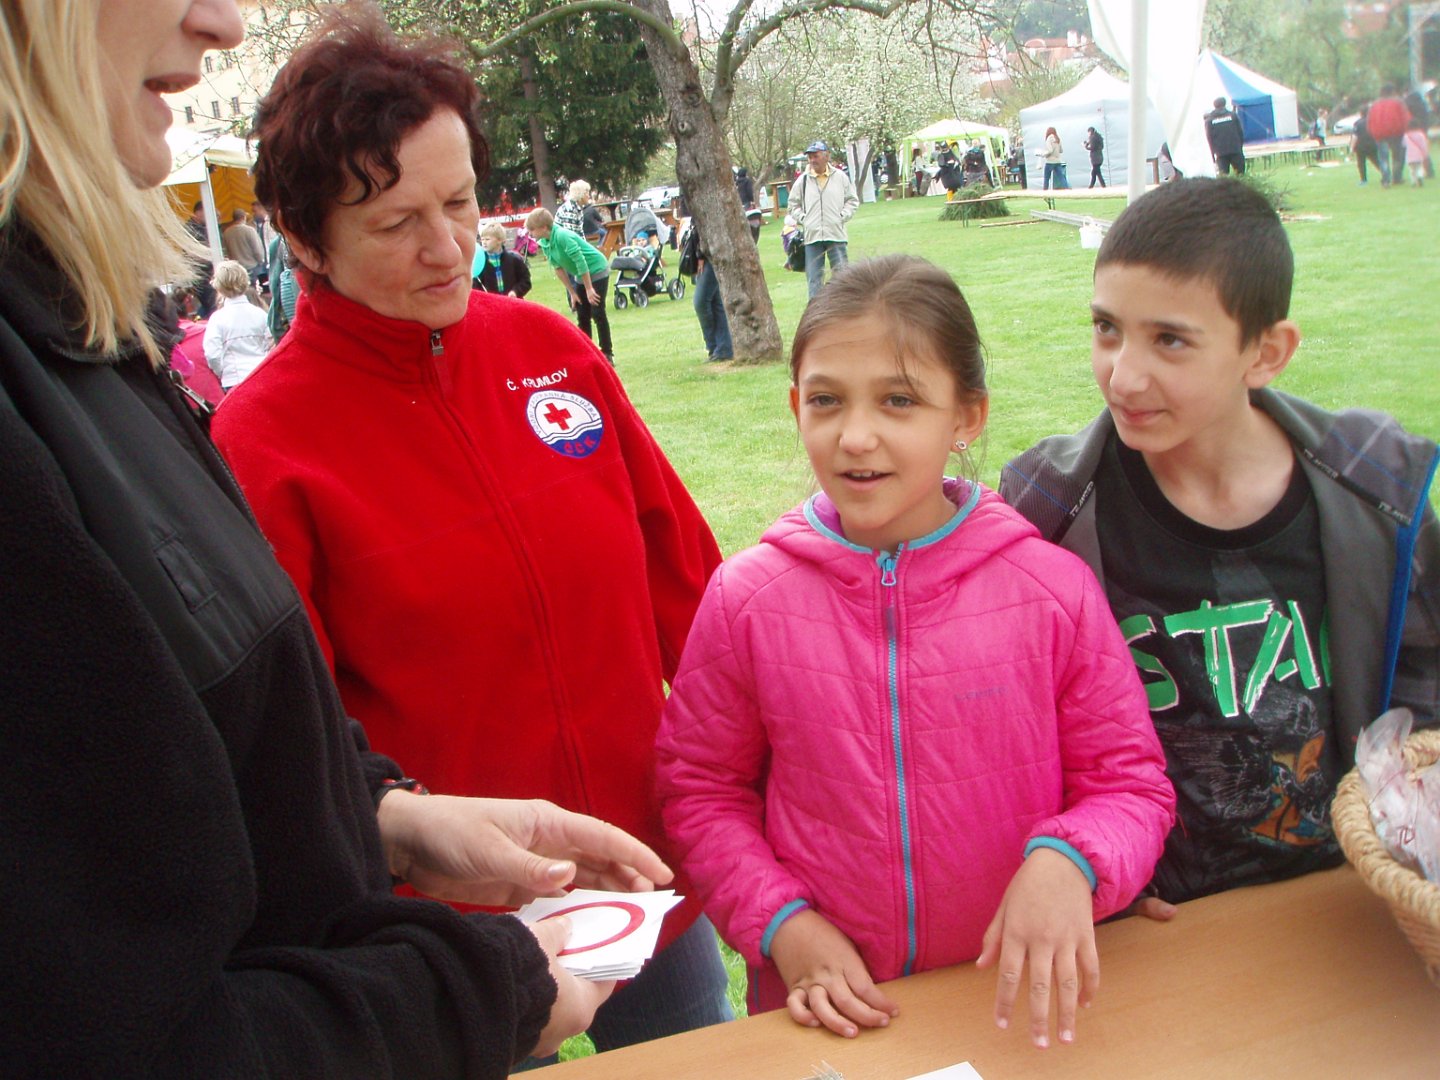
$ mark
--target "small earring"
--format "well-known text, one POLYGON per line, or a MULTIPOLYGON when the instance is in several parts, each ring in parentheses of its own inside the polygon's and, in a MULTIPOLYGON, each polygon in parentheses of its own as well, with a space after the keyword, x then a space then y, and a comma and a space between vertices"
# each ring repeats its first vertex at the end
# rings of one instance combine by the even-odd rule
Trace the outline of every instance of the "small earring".
POLYGON ((953 445, 955 452, 962 453, 967 449, 968 444, 965 440, 961 439, 955 441, 953 445))

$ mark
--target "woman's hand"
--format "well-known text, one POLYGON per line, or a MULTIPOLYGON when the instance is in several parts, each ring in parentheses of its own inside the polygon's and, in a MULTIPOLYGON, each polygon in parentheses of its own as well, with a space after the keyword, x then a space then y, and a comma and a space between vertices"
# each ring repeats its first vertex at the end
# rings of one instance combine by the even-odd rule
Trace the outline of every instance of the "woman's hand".
POLYGON ((771 941, 771 957, 788 988, 787 1006, 792 1019, 807 1027, 823 1026, 850 1039, 857 1035, 858 1027, 885 1027, 898 1012, 898 1006, 877 988, 853 943, 836 927, 816 911, 805 909, 784 920, 771 941))
POLYGON ((587 300, 593 306, 599 306, 601 301, 598 293, 592 285, 587 283, 585 289, 587 300))
POLYGON ((560 895, 566 885, 617 891, 649 891, 671 880, 673 873, 650 848, 618 828, 591 817, 566 811, 544 800, 508 800, 422 795, 395 789, 383 797, 377 815, 390 871, 425 894, 439 899, 489 905, 515 906, 538 896, 560 895))
POLYGON ((1080 869, 1062 853, 1043 847, 1032 852, 1012 879, 985 936, 977 967, 999 966, 995 1016, 998 1027, 1007 1028, 1024 970, 1028 967, 1031 1040, 1037 1048, 1049 1046, 1049 1005, 1052 983, 1058 990, 1058 1036, 1061 1043, 1073 1042, 1077 1004, 1088 1008, 1099 985, 1099 964, 1094 940, 1093 911, 1089 883, 1080 869))
POLYGON ((557 998, 551 1009, 549 1019, 531 1055, 541 1057, 555 1053, 565 1040, 588 1029, 599 1006, 608 998, 615 985, 614 981, 598 982, 580 979, 563 968, 558 959, 559 952, 564 948, 571 931, 570 919, 563 917, 543 920, 528 926, 549 958, 549 970, 557 985, 557 998))

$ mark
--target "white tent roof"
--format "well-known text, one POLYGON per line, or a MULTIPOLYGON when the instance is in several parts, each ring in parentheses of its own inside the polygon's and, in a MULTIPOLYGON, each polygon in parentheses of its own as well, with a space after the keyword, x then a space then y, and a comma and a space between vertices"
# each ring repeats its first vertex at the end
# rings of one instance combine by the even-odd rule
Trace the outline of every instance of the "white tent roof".
POLYGON ((228 134, 202 134, 186 128, 172 126, 165 134, 172 153, 172 165, 170 174, 164 182, 166 186, 189 183, 201 183, 206 177, 206 164, 250 170, 257 158, 244 139, 228 134))
POLYGON ((981 135, 988 135, 1004 139, 1009 136, 1005 128, 988 125, 958 118, 952 118, 934 123, 921 130, 906 137, 905 141, 910 142, 931 141, 948 138, 960 138, 981 135))
MULTIPOLYGON (((1036 155, 1045 147, 1045 130, 1054 126, 1061 142, 1069 183, 1074 187, 1086 187, 1090 171, 1089 155, 1083 146, 1087 128, 1093 126, 1104 139, 1102 175, 1111 187, 1124 187, 1128 180, 1130 93, 1127 83, 1098 67, 1087 74, 1076 86, 1052 99, 1021 110, 1020 119, 1026 154, 1027 188, 1041 188, 1043 181, 1043 164, 1036 155)), ((1165 138, 1158 114, 1152 106, 1147 112, 1145 157, 1154 157, 1165 138)))
POLYGON ((1043 103, 1031 108, 1054 107, 1066 107, 1086 104, 1099 100, 1105 101, 1112 100, 1129 102, 1129 84, 1099 67, 1095 67, 1072 88, 1043 103))

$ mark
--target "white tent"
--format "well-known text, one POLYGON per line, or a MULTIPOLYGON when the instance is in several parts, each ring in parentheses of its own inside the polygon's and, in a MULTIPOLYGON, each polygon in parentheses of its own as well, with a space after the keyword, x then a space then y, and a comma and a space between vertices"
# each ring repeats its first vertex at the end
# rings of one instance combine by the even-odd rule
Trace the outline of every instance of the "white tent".
POLYGON ((172 165, 170 174, 164 182, 166 186, 203 182, 208 171, 206 166, 236 168, 248 171, 255 164, 256 156, 245 140, 231 134, 205 134, 172 125, 166 132, 166 139, 171 151, 172 165))
MULTIPOLYGON (((1084 146, 1087 129, 1093 126, 1105 140, 1102 173, 1108 186, 1124 187, 1128 182, 1127 161, 1129 142, 1130 90, 1128 84, 1097 66, 1074 87, 1051 100, 1020 110, 1020 121, 1027 158, 1026 166, 1027 188, 1041 188, 1043 180, 1043 164, 1037 155, 1044 149, 1046 128, 1054 126, 1062 144, 1069 182, 1074 187, 1086 187, 1090 171, 1089 155, 1084 146)), ((1154 157, 1165 137, 1158 113, 1150 107, 1146 120, 1146 157, 1154 157)))
POLYGON ((952 118, 934 123, 906 138, 905 142, 933 142, 939 140, 955 138, 970 138, 986 136, 1002 139, 1009 138, 1005 128, 988 125, 958 118, 952 118))
MULTIPOLYGON (((213 258, 218 263, 223 257, 217 207, 217 196, 212 174, 224 180, 224 199, 235 206, 254 198, 248 175, 255 162, 255 154, 245 140, 230 134, 202 134, 189 129, 173 126, 166 131, 166 139, 171 151, 173 167, 163 186, 177 188, 195 184, 197 191, 179 193, 186 199, 197 198, 203 203, 213 258)), ((182 207, 188 218, 189 204, 182 207)))

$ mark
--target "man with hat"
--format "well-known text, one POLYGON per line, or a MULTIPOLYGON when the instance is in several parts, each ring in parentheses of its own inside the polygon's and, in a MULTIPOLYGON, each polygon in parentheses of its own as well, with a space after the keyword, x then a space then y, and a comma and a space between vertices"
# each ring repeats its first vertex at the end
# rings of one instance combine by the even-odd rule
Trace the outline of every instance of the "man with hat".
POLYGON ((848 239, 846 225, 860 203, 853 184, 844 171, 831 167, 827 143, 817 140, 806 148, 809 165, 792 186, 789 196, 789 210, 803 231, 806 270, 809 296, 814 297, 824 284, 824 261, 828 251, 832 274, 846 264, 848 239))

